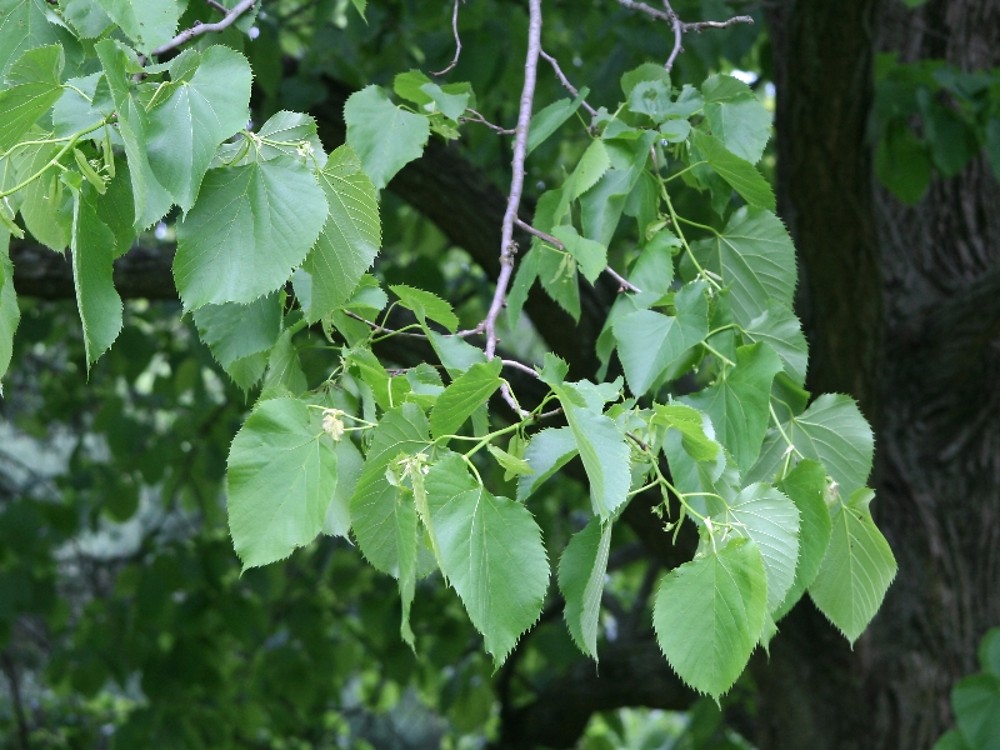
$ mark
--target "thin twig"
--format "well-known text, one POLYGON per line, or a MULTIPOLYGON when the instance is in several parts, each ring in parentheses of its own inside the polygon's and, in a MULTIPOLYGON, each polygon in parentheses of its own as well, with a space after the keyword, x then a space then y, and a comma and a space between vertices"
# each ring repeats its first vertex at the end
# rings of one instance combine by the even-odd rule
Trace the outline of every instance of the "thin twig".
POLYGON ((150 53, 150 57, 158 57, 185 44, 196 37, 209 33, 215 33, 223 31, 230 26, 242 15, 254 7, 258 0, 243 0, 226 13, 220 21, 213 23, 205 23, 197 22, 191 27, 181 32, 168 42, 150 53))
POLYGON ((604 272, 605 273, 613 278, 620 286, 620 290, 635 293, 641 293, 641 290, 622 276, 609 265, 605 267, 604 272))
POLYGON ((532 376, 537 379, 539 376, 538 372, 533 368, 517 360, 509 359, 501 359, 503 366, 518 370, 532 376))
POLYGON ((458 29, 458 24, 459 6, 460 2, 464 2, 464 0, 454 0, 452 19, 452 29, 456 47, 453 59, 442 71, 432 72, 433 76, 441 76, 449 72, 457 66, 462 49, 462 45, 458 29))
MULTIPOLYGON (((579 98, 579 89, 575 88, 565 75, 555 58, 544 51, 540 49, 540 56, 546 60, 553 69, 562 86, 575 98, 579 98)), ((597 116, 597 111, 584 100, 581 100, 581 105, 590 115, 593 118, 597 116)))
MULTIPOLYGON (((496 330, 496 322, 505 303, 507 291, 514 271, 514 256, 517 249, 513 239, 513 232, 524 185, 527 138, 531 119, 541 41, 542 16, 541 11, 541 0, 529 0, 529 23, 526 56, 524 66, 525 75, 520 99, 513 151, 511 185, 501 228, 500 269, 493 297, 483 325, 486 334, 485 353, 488 359, 493 359, 498 341, 496 330)), ((523 418, 528 413, 521 408, 509 386, 505 382, 501 388, 501 395, 516 414, 523 418)))
POLYGON ((472 113, 473 117, 463 116, 460 121, 482 124, 501 135, 513 135, 516 131, 513 129, 504 128, 489 121, 479 112, 468 107, 465 111, 472 113))
POLYGON ((507 290, 513 273, 516 248, 513 238, 513 231, 523 190, 525 171, 526 148, 537 75, 537 65, 539 57, 542 19, 541 14, 541 0, 529 0, 529 22, 527 52, 524 67, 525 73, 520 102, 513 149, 511 186, 501 228, 500 271, 491 303, 484 322, 486 337, 485 352, 488 359, 493 359, 497 345, 496 322, 505 301, 507 290))
POLYGON ((671 52, 664 66, 665 70, 670 71, 677 57, 682 50, 682 35, 691 32, 700 32, 707 28, 722 29, 739 23, 754 24, 753 17, 746 15, 735 16, 724 21, 705 21, 686 23, 681 20, 670 4, 669 0, 663 0, 664 10, 660 10, 635 0, 618 0, 619 5, 625 8, 643 13, 653 18, 670 24, 673 30, 674 42, 671 52))
MULTIPOLYGON (((559 250, 566 251, 565 245, 557 238, 545 232, 537 229, 519 218, 515 220, 518 227, 552 245, 559 250)), ((621 290, 628 291, 635 293, 641 293, 641 290, 622 276, 610 266, 606 266, 604 271, 619 283, 621 290)))

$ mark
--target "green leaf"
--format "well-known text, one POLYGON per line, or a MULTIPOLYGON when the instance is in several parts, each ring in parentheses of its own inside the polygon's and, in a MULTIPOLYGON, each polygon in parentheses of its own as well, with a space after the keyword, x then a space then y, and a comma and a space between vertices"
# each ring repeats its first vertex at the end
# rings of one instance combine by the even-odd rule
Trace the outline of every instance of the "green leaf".
POLYGON ((489 362, 476 364, 453 381, 438 398, 430 414, 430 427, 432 436, 436 439, 446 435, 455 434, 465 421, 481 406, 488 403, 489 398, 501 385, 500 373, 502 365, 499 359, 494 359, 489 362))
POLYGON ((800 386, 805 382, 808 360, 808 345, 799 320, 793 311, 784 305, 774 304, 758 317, 754 318, 744 330, 747 338, 753 342, 763 342, 770 346, 782 360, 784 370, 795 383, 800 386))
POLYGON ((776 203, 773 191, 765 179, 751 163, 735 155, 725 147, 719 139, 696 130, 692 134, 692 144, 717 174, 751 205, 774 211, 776 203))
POLYGON ((626 500, 631 481, 630 469, 631 459, 630 450, 625 437, 618 425, 609 417, 585 405, 586 400, 577 385, 566 383, 552 388, 560 401, 579 451, 589 482, 593 511, 603 520, 607 520, 626 500))
POLYGON ((982 640, 979 647, 978 652, 979 659, 982 671, 1000 677, 1000 627, 994 627, 989 630, 982 640))
POLYGON ((611 165, 594 185, 579 197, 581 213, 581 227, 584 236, 609 247, 629 196, 643 174, 650 148, 656 137, 656 133, 647 131, 637 138, 629 139, 620 138, 605 141, 605 146, 611 165))
POLYGON ((725 520, 735 525, 737 533, 754 541, 760 551, 767 579, 767 612, 774 612, 782 603, 794 583, 799 550, 800 516, 795 504, 785 495, 773 487, 757 483, 745 487, 729 504, 725 514, 725 520))
POLYGON ((347 143, 359 156, 363 168, 377 189, 382 189, 401 168, 421 155, 429 136, 429 125, 426 118, 406 111, 392 104, 383 89, 373 84, 350 96, 345 106, 344 116, 347 127, 347 143))
POLYGON ((794 453, 787 455, 787 443, 780 433, 773 431, 766 438, 759 461, 748 474, 748 481, 771 481, 786 464, 786 457, 792 464, 801 459, 813 459, 821 462, 838 486, 841 493, 847 495, 864 486, 872 467, 874 444, 873 432, 850 396, 839 394, 824 394, 815 400, 806 411, 783 424, 783 430, 794 446, 794 453))
POLYGON ((602 524, 599 519, 593 517, 584 529, 574 534, 564 551, 559 563, 558 578, 559 587, 565 599, 564 618, 574 642, 585 654, 597 661, 597 641, 601 600, 603 594, 610 548, 612 526, 610 522, 602 524))
POLYGON ((577 272, 577 264, 571 253, 543 244, 531 252, 536 264, 538 278, 547 294, 563 308, 576 322, 580 319, 580 309, 579 286, 577 272))
POLYGON ((169 42, 176 33, 179 19, 186 3, 182 3, 177 0, 160 0, 153 2, 146 0, 94 0, 124 33, 133 40, 140 51, 147 54, 156 48, 169 42))
POLYGON ((20 314, 13 283, 13 267, 8 255, 9 233, 4 229, 0 227, 0 396, 2 396, 2 378, 6 373, 11 360, 13 348, 13 338, 20 319, 20 314))
POLYGON ((413 312, 422 324, 426 324, 426 318, 439 323, 452 333, 458 329, 459 321, 450 304, 433 293, 402 284, 397 284, 389 287, 400 299, 402 305, 413 312))
POLYGON ((329 214, 316 244, 307 257, 303 267, 312 276, 312 292, 306 315, 307 322, 315 322, 347 302, 363 275, 371 266, 381 245, 381 227, 375 188, 362 169, 356 155, 345 145, 333 151, 319 177, 329 206, 329 214))
POLYGON ((10 149, 61 96, 60 76, 64 61, 63 50, 60 45, 50 45, 29 50, 14 63, 8 74, 8 82, 15 85, 0 91, 0 121, 4 124, 0 130, 0 152, 10 149))
POLYGON ((569 200, 575 200, 581 195, 595 185, 611 165, 606 146, 602 140, 593 140, 584 152, 566 184, 567 196, 569 200))
POLYGON ((532 116, 529 126, 526 152, 529 156, 534 149, 546 140, 577 111, 589 91, 585 86, 575 99, 564 98, 550 104, 537 112, 532 116))
POLYGON ((815 578, 809 588, 810 595, 817 607, 843 634, 853 644, 880 608, 886 592, 897 572, 897 565, 889 545, 871 518, 869 506, 875 492, 865 487, 855 491, 847 502, 837 501, 831 509, 832 533, 825 557, 815 578))
MULTIPOLYGON (((271 116, 257 131, 257 137, 261 139, 260 158, 267 160, 283 155, 311 159, 315 159, 318 167, 322 169, 326 166, 327 155, 319 138, 315 119, 310 115, 282 110, 271 116)), ((345 152, 344 159, 349 162, 354 171, 360 170, 360 163, 357 158, 347 159, 349 148, 343 147, 345 152)))
POLYGON ((408 530, 417 523, 415 505, 409 497, 401 497, 400 486, 390 483, 386 471, 397 458, 416 455, 429 445, 428 425, 423 413, 415 404, 406 403, 387 412, 373 432, 372 442, 350 501, 350 514, 353 533, 363 554, 375 568, 398 578, 401 571, 401 562, 407 564, 408 547, 401 547, 401 541, 408 542, 408 530))
POLYGON ((517 494, 517 499, 522 502, 534 493, 540 485, 553 475, 578 453, 576 441, 569 427, 544 429, 532 437, 525 451, 525 459, 532 469, 532 473, 519 478, 517 494))
POLYGON ((687 356, 690 349, 700 343, 708 334, 708 306, 704 284, 699 282, 687 285, 676 294, 675 301, 676 316, 669 316, 649 310, 638 310, 618 318, 613 325, 613 332, 629 389, 637 396, 644 395, 687 356))
POLYGON ((112 23, 110 18, 99 5, 92 0, 68 0, 63 5, 63 15, 82 38, 94 39, 100 36, 112 23))
MULTIPOLYGON (((159 181, 171 194, 174 201, 186 212, 195 202, 203 178, 220 144, 235 133, 246 127, 252 74, 249 64, 244 56, 228 47, 213 45, 202 54, 190 51, 185 64, 197 66, 194 74, 165 86, 170 94, 149 112, 146 136, 149 162, 159 181)), ((175 77, 180 75, 176 59, 171 65, 171 72, 175 77)))
POLYGON ((247 303, 282 286, 287 280, 293 268, 302 262, 319 234, 327 215, 327 201, 314 176, 303 163, 287 157, 231 168, 213 169, 205 177, 197 204, 177 226, 178 245, 174 263, 174 275, 178 290, 186 308, 195 309, 203 305, 230 302, 247 303))
POLYGON ((720 441, 729 451, 741 471, 747 471, 757 460, 770 419, 769 398, 772 380, 781 369, 781 361, 767 344, 755 344, 737 348, 736 366, 725 370, 719 379, 711 386, 684 398, 685 402, 708 414, 718 433, 720 441))
POLYGON ((398 404, 409 391, 409 383, 406 378, 390 375, 381 362, 370 349, 363 346, 358 346, 345 353, 344 359, 345 363, 371 391, 379 407, 388 411, 398 404))
POLYGON ((735 321, 743 327, 749 327, 753 321, 776 304, 791 308, 797 279, 794 247, 785 227, 773 213, 759 209, 744 207, 735 212, 717 237, 697 243, 694 250, 707 268, 721 276, 724 284, 729 290, 729 299, 735 321))
POLYGON ((530 464, 526 459, 520 458, 492 444, 488 444, 487 449, 497 462, 505 471, 504 479, 508 480, 514 476, 527 476, 532 475, 534 471, 530 464))
POLYGON ((364 464, 364 458, 351 440, 342 438, 336 443, 335 450, 337 461, 336 465, 337 481, 336 488, 325 515, 322 532, 327 535, 347 538, 350 531, 350 499, 364 464))
POLYGON ((0 79, 5 78, 10 65, 30 49, 63 41, 62 37, 64 32, 48 22, 47 17, 49 10, 45 0, 3 0, 0 4, 0 79))
POLYGON ((958 681, 952 691, 952 704, 954 708, 958 729, 969 746, 978 750, 997 750, 1000 746, 1000 722, 996 721, 1000 713, 1000 677, 993 674, 976 674, 958 681))
POLYGON ((431 329, 428 333, 428 338, 436 355, 444 367, 453 377, 467 370, 476 363, 486 362, 483 350, 470 344, 462 337, 444 335, 431 329))
POLYGON ((115 239, 111 231, 97 215, 94 195, 89 185, 85 185, 77 197, 74 204, 71 245, 74 282, 78 308, 83 328, 85 349, 88 368, 114 343, 122 327, 122 302, 114 286, 112 275, 115 252, 115 239))
POLYGON ((789 497, 798 509, 800 517, 799 556, 793 584, 773 617, 778 620, 791 609, 814 580, 827 550, 832 530, 830 515, 824 499, 827 482, 825 469, 816 461, 806 460, 801 462, 779 483, 779 489, 789 497))
POLYGON ((716 700, 732 686, 743 671, 763 629, 767 603, 765 567, 759 549, 750 539, 734 538, 718 551, 709 551, 674 569, 662 579, 654 604, 653 623, 659 645, 671 666, 683 681, 697 691, 711 696, 716 700))
MULTIPOLYGON (((60 253, 71 244, 74 200, 56 170, 50 170, 23 189, 20 213, 26 229, 35 239, 60 253)), ((36 173, 52 160, 59 150, 59 144, 48 144, 23 150, 24 159, 16 159, 18 179, 23 179, 36 173)))
POLYGON ((327 510, 337 484, 337 455, 329 438, 320 424, 319 410, 310 410, 306 404, 289 397, 259 402, 234 439, 228 456, 227 487, 230 531, 236 551, 243 563, 244 570, 283 559, 295 549, 311 542, 322 530, 327 510))
POLYGON ((158 180, 150 165, 147 154, 147 143, 148 117, 144 105, 138 101, 133 91, 133 77, 142 71, 127 51, 112 39, 105 39, 95 45, 95 49, 101 62, 114 104, 117 117, 117 132, 122 141, 128 162, 133 191, 135 228, 145 229, 164 216, 172 204, 172 199, 169 193, 158 180))
MULTIPOLYGON (((281 325, 281 301, 278 294, 273 293, 245 305, 230 303, 219 305, 207 305, 195 311, 193 317, 202 339, 209 347, 213 355, 222 367, 242 389, 246 390, 254 384, 257 378, 246 381, 248 359, 260 359, 262 365, 266 360, 265 354, 273 347, 279 336, 281 325)), ((262 366, 257 377, 262 373, 262 366)))
POLYGON ((472 479, 462 458, 455 454, 450 454, 431 467, 426 479, 433 527, 440 548, 445 575, 462 600, 472 622, 484 637, 486 650, 492 655, 497 666, 503 663, 520 636, 539 618, 548 584, 549 568, 540 530, 528 510, 521 505, 506 498, 494 496, 472 479))
POLYGON ((577 232, 575 228, 570 225, 563 225, 552 228, 552 233, 564 246, 566 250, 576 261, 585 278, 593 285, 607 266, 607 248, 599 243, 582 237, 577 232))
POLYGON ((728 150, 751 164, 757 164, 771 135, 771 113, 763 106, 754 93, 746 84, 730 76, 712 75, 702 84, 701 89, 705 101, 704 112, 712 132, 725 146, 728 150))

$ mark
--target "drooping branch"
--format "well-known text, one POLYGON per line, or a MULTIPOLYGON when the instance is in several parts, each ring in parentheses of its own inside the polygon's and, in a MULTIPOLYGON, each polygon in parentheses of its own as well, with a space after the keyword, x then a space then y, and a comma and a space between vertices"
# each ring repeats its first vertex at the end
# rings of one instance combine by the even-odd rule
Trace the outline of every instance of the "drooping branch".
POLYGON ((442 76, 454 69, 459 61, 462 49, 462 44, 458 28, 459 4, 465 0, 453 0, 452 29, 456 49, 453 57, 450 63, 444 68, 438 71, 431 73, 436 76, 442 76))

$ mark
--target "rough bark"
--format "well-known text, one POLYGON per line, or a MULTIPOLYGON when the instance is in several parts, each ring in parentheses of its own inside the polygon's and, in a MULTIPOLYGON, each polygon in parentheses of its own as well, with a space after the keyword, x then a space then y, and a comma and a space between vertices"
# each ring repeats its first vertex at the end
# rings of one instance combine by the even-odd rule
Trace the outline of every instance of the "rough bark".
POLYGON ((1000 538, 1000 350, 1000 187, 982 159, 952 180, 936 179, 920 204, 907 208, 871 184, 871 163, 864 135, 869 113, 872 52, 899 49, 905 61, 940 56, 966 70, 1000 63, 1000 8, 988 0, 932 2, 914 14, 899 3, 855 0, 836 4, 805 2, 774 4, 769 15, 778 75, 779 190, 782 208, 803 259, 805 312, 811 337, 811 384, 818 389, 850 391, 859 399, 877 429, 875 513, 897 556, 900 572, 870 630, 851 652, 814 611, 801 607, 784 623, 767 664, 761 661, 754 673, 762 690, 757 741, 761 748, 928 748, 951 723, 948 693, 954 681, 975 668, 975 645, 987 628, 999 622, 1000 538))

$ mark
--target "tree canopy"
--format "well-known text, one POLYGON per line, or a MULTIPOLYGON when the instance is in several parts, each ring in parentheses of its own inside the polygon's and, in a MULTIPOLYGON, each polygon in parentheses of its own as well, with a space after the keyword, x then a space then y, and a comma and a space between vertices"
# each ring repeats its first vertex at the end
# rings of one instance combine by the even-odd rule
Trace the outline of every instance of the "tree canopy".
MULTIPOLYGON (((850 645, 869 627, 898 571, 894 553, 872 515, 874 448, 867 391, 821 392, 797 310, 797 246, 777 211, 772 46, 756 6, 739 3, 520 3, 492 0, 446 3, 272 0, 159 2, 0 0, 0 360, 5 426, 0 511, 3 668, 11 700, 4 721, 16 747, 462 747, 551 745, 640 746, 644 731, 685 735, 691 747, 743 747, 716 707, 745 705, 751 657, 782 641, 783 618, 796 606, 815 606, 850 645), (630 705, 691 711, 644 723, 627 713, 590 716, 630 705)), ((897 198, 917 202, 935 179, 953 177, 1000 137, 996 75, 883 57, 876 66, 875 173, 897 198), (908 125, 917 111, 928 125, 922 135, 908 125)))

